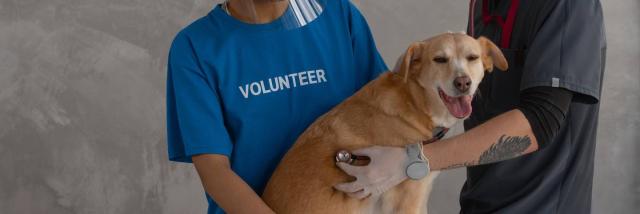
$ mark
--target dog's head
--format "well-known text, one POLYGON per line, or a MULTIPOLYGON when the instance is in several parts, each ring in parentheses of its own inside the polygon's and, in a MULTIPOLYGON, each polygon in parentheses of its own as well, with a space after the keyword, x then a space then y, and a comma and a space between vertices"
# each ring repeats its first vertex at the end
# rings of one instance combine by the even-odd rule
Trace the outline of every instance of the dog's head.
POLYGON ((446 33, 418 42, 412 43, 405 53, 399 60, 394 71, 403 76, 405 83, 418 85, 421 93, 425 93, 427 105, 435 126, 451 127, 457 120, 467 118, 472 112, 471 101, 485 72, 491 72, 494 66, 503 71, 508 69, 507 61, 498 47, 491 41, 483 37, 476 39, 461 33, 446 33))

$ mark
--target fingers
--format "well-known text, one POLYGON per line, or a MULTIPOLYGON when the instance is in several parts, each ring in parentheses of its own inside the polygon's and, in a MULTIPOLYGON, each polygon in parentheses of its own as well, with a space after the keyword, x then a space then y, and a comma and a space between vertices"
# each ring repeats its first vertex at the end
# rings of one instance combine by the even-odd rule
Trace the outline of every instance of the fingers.
POLYGON ((369 196, 370 194, 367 190, 366 192, 363 188, 363 190, 358 191, 354 193, 347 193, 348 196, 359 199, 363 199, 369 196))
POLYGON ((358 177, 364 173, 364 168, 359 166, 354 166, 347 163, 341 162, 339 162, 335 164, 346 173, 352 176, 357 177, 358 177))
POLYGON ((377 146, 370 146, 372 147, 368 147, 355 150, 352 151, 352 154, 360 156, 366 156, 370 157, 373 155, 378 154, 378 151, 383 147, 377 146))
POLYGON ((389 188, 388 184, 369 185, 366 187, 356 181, 353 182, 337 184, 332 187, 343 192, 347 193, 348 196, 353 198, 362 199, 371 196, 378 196, 382 195, 382 193, 386 192, 389 188))
POLYGON ((367 197, 371 195, 370 191, 365 188, 363 188, 361 184, 359 182, 355 181, 353 182, 347 183, 343 183, 335 185, 334 188, 340 191, 347 193, 347 195, 353 198, 362 199, 367 197))
POLYGON ((373 186, 374 188, 370 190, 372 196, 377 196, 381 195, 385 192, 396 185, 393 179, 388 179, 385 181, 381 182, 378 184, 373 186))
POLYGON ((343 183, 342 183, 335 185, 334 184, 334 188, 343 192, 348 193, 354 193, 358 191, 362 190, 364 185, 357 181, 353 181, 355 182, 343 183))
POLYGON ((347 193, 347 195, 354 198, 361 199, 371 196, 376 197, 381 195, 399 183, 397 179, 388 179, 384 181, 371 184, 365 184, 361 182, 357 181, 347 183, 343 183, 335 185, 334 188, 340 191, 347 193))

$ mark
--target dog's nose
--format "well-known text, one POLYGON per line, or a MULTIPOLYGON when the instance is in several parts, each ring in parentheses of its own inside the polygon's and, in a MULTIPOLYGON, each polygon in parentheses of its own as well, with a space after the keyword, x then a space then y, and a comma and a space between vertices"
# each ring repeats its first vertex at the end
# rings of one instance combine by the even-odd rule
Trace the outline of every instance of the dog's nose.
POLYGON ((457 77, 455 78, 453 83, 455 87, 456 88, 462 93, 466 93, 469 89, 471 85, 471 81, 469 77, 467 76, 460 76, 462 77, 457 77))

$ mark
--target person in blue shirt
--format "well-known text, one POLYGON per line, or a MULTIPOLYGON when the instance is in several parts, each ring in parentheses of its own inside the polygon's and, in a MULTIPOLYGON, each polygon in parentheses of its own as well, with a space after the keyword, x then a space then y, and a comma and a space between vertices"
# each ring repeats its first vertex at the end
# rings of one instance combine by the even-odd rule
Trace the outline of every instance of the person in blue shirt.
POLYGON ((170 49, 168 64, 167 89, 167 123, 169 159, 173 161, 193 163, 201 179, 209 205, 208 213, 273 213, 259 196, 280 160, 297 138, 314 120, 351 95, 387 69, 377 50, 369 28, 362 14, 348 0, 285 0, 281 1, 259 0, 231 0, 216 6, 210 13, 192 23, 177 34, 170 49))

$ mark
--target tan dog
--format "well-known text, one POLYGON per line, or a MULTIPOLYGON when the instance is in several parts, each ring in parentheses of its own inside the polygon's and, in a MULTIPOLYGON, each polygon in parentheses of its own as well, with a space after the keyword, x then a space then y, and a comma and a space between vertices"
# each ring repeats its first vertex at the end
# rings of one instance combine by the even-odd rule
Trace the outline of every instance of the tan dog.
POLYGON ((370 197, 362 200, 354 199, 332 187, 336 184, 349 181, 350 177, 336 167, 334 158, 337 151, 344 149, 352 150, 375 145, 386 146, 402 146, 431 139, 433 127, 451 127, 456 122, 469 116, 471 112, 471 100, 486 71, 491 71, 494 65, 502 70, 507 70, 507 63, 502 53, 492 42, 485 38, 474 39, 464 34, 446 33, 411 45, 398 63, 396 72, 388 72, 366 85, 358 92, 315 121, 299 138, 280 163, 266 187, 263 198, 268 205, 277 213, 414 213, 426 213, 426 203, 435 172, 421 180, 407 180, 376 198, 370 197))

